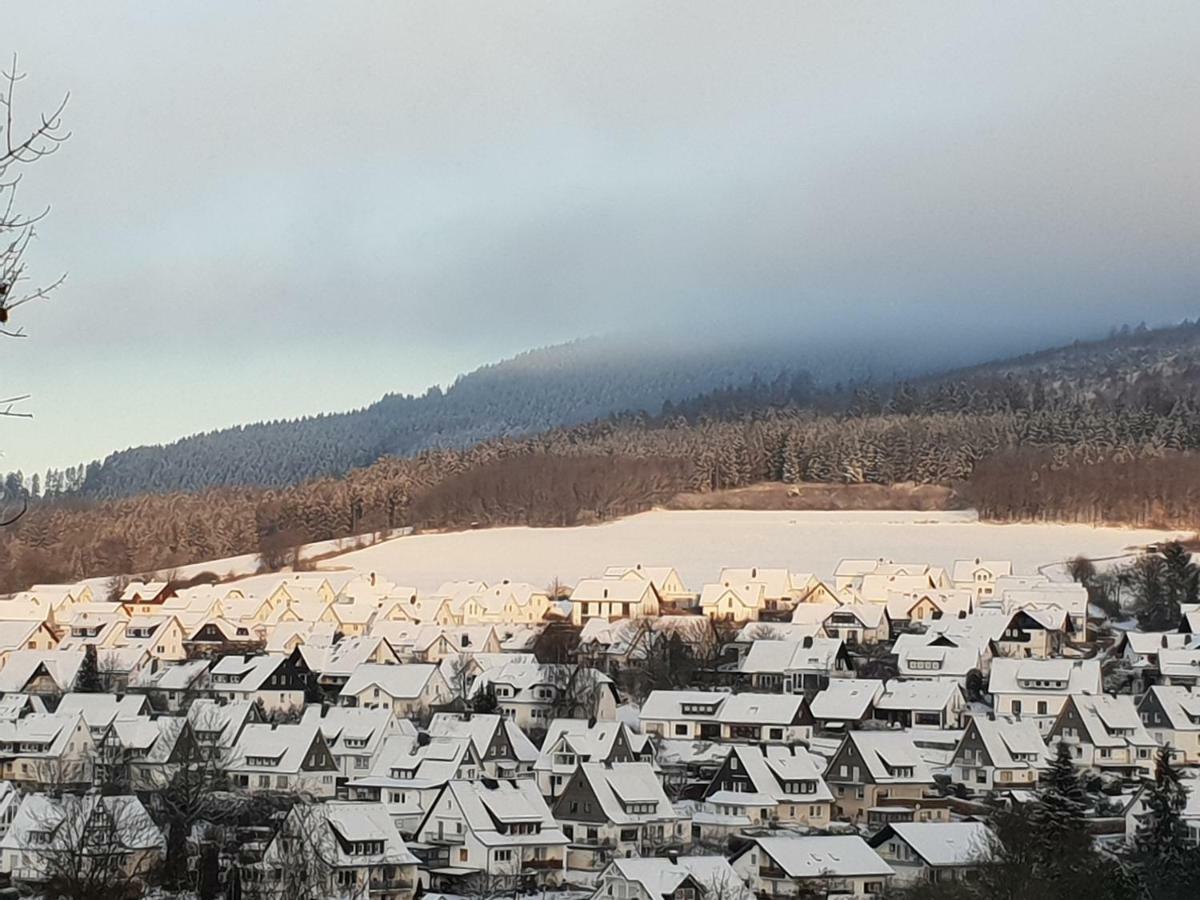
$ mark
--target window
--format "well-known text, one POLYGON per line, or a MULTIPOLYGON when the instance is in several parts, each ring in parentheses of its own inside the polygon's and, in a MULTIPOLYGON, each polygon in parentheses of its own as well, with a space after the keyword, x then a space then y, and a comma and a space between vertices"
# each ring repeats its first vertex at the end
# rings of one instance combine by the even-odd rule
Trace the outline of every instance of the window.
POLYGON ((1047 701, 1037 701, 1037 713, 1040 715, 1044 715, 1048 713, 1048 706, 1047 701))
POLYGON ((686 736, 688 733, 688 728, 687 724, 683 723, 677 723, 674 727, 674 733, 678 736, 686 736))
POLYGON ((498 862, 507 862, 511 860, 512 856, 512 851, 507 849, 499 849, 494 852, 494 859, 498 862))
POLYGON ((1022 711, 1022 706, 1021 701, 1017 700, 1012 700, 1012 712, 1016 715, 1020 715, 1022 711))

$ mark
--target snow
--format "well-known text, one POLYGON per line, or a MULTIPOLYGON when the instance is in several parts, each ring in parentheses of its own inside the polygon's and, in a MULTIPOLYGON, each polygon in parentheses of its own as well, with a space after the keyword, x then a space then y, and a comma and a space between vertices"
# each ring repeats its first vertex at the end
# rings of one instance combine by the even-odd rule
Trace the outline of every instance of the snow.
POLYGON ((613 564, 670 565, 676 567, 689 590, 698 592, 704 583, 715 580, 723 566, 787 567, 829 579, 842 558, 916 559, 948 567, 957 559, 983 557, 1013 561, 1015 572, 1029 574, 1043 567, 1054 578, 1064 578, 1061 562, 1078 555, 1097 557, 1134 552, 1139 546, 1180 536, 1169 532, 1040 523, 996 524, 980 522, 973 511, 935 512, 666 511, 658 510, 599 525, 567 528, 514 527, 402 536, 323 561, 322 570, 354 568, 427 591, 450 579, 475 578, 492 583, 506 579, 546 585, 556 578, 568 584, 597 575, 613 564))

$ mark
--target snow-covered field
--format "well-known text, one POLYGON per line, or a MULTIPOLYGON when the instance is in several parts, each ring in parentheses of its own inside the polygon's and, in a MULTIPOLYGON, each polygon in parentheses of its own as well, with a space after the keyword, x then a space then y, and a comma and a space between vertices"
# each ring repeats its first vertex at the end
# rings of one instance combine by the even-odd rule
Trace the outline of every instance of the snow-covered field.
POLYGON ((616 564, 674 565, 692 590, 715 578, 722 566, 784 567, 828 578, 841 558, 855 557, 927 562, 949 566, 955 558, 1012 559, 1018 573, 1028 573, 1080 554, 1099 558, 1124 553, 1131 548, 1173 536, 1170 532, 1048 524, 989 524, 979 522, 973 512, 815 512, 719 511, 654 511, 597 526, 555 529, 519 527, 400 537, 325 561, 323 569, 352 568, 375 572, 398 583, 429 591, 446 580, 467 579, 527 581, 542 586, 557 578, 569 584, 616 564))

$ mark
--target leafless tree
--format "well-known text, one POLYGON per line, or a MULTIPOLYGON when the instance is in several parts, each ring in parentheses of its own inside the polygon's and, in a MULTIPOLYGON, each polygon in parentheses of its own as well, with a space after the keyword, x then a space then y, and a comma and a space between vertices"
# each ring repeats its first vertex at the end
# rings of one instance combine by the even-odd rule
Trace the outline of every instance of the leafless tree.
POLYGON ((294 900, 327 900, 332 897, 348 900, 366 895, 367 886, 335 885, 337 851, 336 842, 321 804, 302 802, 292 807, 267 851, 253 882, 254 890, 245 892, 248 896, 294 900))
POLYGON ((92 793, 84 796, 68 795, 56 799, 33 794, 24 802, 15 823, 28 845, 23 849, 27 865, 14 874, 14 880, 27 882, 37 886, 45 896, 67 900, 121 900, 142 896, 162 857, 163 847, 162 835, 140 802, 131 795, 105 797, 92 793))

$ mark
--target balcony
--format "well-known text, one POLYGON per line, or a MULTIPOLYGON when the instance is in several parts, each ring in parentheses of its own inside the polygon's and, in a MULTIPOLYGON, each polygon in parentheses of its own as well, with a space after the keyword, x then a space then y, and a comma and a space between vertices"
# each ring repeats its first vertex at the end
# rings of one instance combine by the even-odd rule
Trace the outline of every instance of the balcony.
POLYGON ((551 858, 531 858, 522 860, 521 865, 522 870, 535 871, 555 871, 563 869, 563 860, 551 858))

